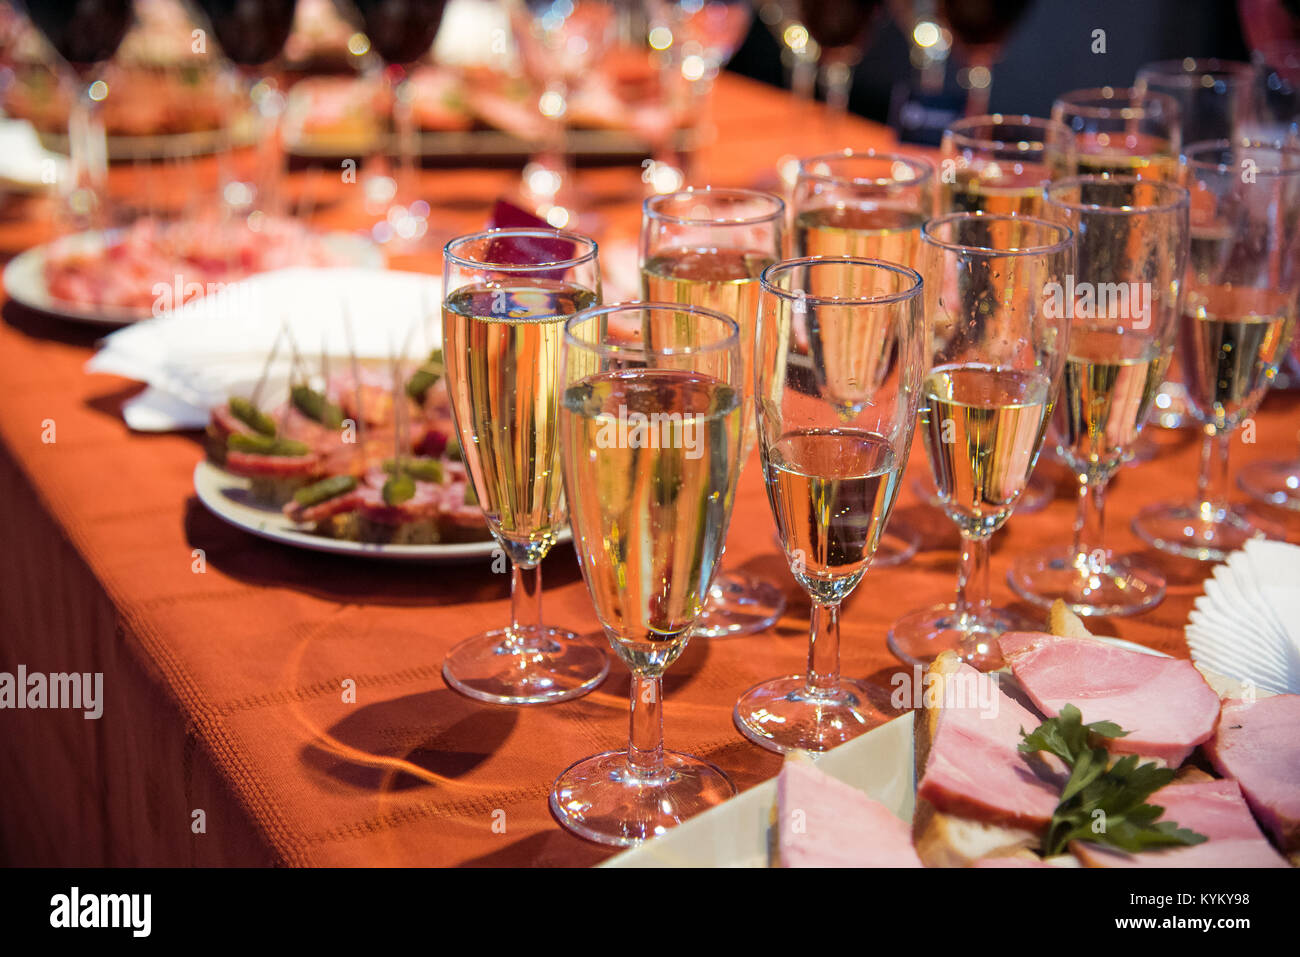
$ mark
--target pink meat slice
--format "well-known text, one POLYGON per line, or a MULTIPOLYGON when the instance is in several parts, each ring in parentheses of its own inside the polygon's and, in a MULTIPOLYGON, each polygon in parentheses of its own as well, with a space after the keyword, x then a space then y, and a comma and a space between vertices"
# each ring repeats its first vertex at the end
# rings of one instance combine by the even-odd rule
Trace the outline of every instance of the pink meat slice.
POLYGON ((1169 820, 1206 836, 1208 840, 1201 844, 1130 854, 1121 850, 1078 841, 1072 842, 1071 851, 1088 867, 1271 867, 1288 866, 1259 830, 1236 782, 1229 780, 1171 784, 1152 795, 1148 802, 1165 808, 1159 820, 1169 820))
POLYGON ((1204 749, 1218 772, 1237 781, 1247 802, 1263 825, 1272 833, 1283 850, 1289 852, 1300 849, 1300 695, 1278 695, 1252 701, 1232 701, 1224 703, 1218 729, 1204 749))
POLYGON ((1061 637, 1038 633, 1005 633, 999 640, 1000 648, 1014 675, 1038 708, 1054 717, 1067 702, 1080 709, 1084 723, 1111 720, 1130 734, 1107 742, 1112 754, 1137 754, 1177 768, 1194 748, 1212 736, 1219 716, 1219 698, 1189 661, 1144 654, 1090 639, 1061 637))
MULTIPOLYGON (((995 824, 1041 830, 1049 824, 1067 776, 1063 765, 1052 756, 1023 754, 1017 750, 1022 740, 1020 730, 1031 731, 1041 725, 1041 719, 998 688, 995 708, 945 707, 940 710, 925 769, 917 793, 938 810, 995 824)), ((964 663, 948 682, 990 680, 964 663)))
POLYGON ((786 867, 922 867, 921 862, 911 843, 910 828, 887 808, 851 786, 824 773, 806 761, 790 760, 784 764, 777 781, 778 827, 778 851, 781 864, 786 867))

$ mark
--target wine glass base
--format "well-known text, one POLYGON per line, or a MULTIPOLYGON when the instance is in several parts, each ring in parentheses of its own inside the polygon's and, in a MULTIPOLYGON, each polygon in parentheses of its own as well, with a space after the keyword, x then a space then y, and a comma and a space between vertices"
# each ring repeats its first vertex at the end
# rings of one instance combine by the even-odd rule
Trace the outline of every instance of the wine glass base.
POLYGON ((714 765, 696 757, 672 751, 663 751, 663 772, 653 778, 640 778, 628 765, 628 751, 608 752, 576 762, 564 771, 555 782, 549 800, 551 811, 565 828, 588 840, 626 848, 661 835, 681 822, 734 796, 737 791, 724 773, 714 765))
POLYGON ((904 563, 914 557, 920 546, 920 535, 913 527, 904 523, 891 522, 891 527, 883 533, 871 563, 872 568, 893 567, 904 563))
POLYGON ((1132 529, 1144 541, 1163 552, 1200 561, 1224 561, 1231 552, 1241 549, 1248 540, 1263 536, 1263 532, 1242 516, 1232 507, 1206 516, 1197 505, 1156 505, 1145 509, 1132 521, 1132 529))
POLYGON ((1009 610, 991 610, 980 616, 958 612, 954 604, 948 603, 912 612, 896 620, 889 633, 887 644, 893 654, 907 664, 927 665, 943 651, 955 651, 965 662, 982 671, 995 670, 1004 664, 996 639, 1006 631, 1041 631, 1041 624, 1009 610))
POLYGON ((716 576, 702 614, 699 618, 692 634, 711 638, 722 638, 757 633, 772 627, 780 618, 787 602, 782 591, 771 583, 740 572, 731 572, 723 570, 716 576))
POLYGON ((887 719, 870 705, 865 687, 858 682, 841 678, 825 692, 811 690, 805 675, 792 675, 768 680, 752 687, 739 698, 733 710, 733 719, 739 731, 751 741, 768 750, 783 753, 798 749, 816 752, 827 751, 883 723, 887 719))
POLYGON ((1081 568, 1075 563, 1076 557, 1072 549, 1060 548, 1020 557, 1008 572, 1008 583, 1020 597, 1044 607, 1050 607, 1056 599, 1062 600, 1079 615, 1132 615, 1154 607, 1164 598, 1166 587, 1165 578, 1158 571, 1138 565, 1123 557, 1112 557, 1097 567, 1087 563, 1081 568))
POLYGON ((1237 480, 1240 488, 1259 502, 1293 511, 1300 511, 1300 462, 1266 462, 1256 463, 1241 470, 1237 480))
POLYGON ((558 629, 531 626, 523 630, 523 643, 510 643, 506 629, 494 630, 465 640, 453 648, 444 660, 442 671, 447 684, 464 695, 486 702, 514 705, 543 704, 570 700, 584 695, 601 683, 609 672, 609 659, 604 650, 582 639, 576 634, 558 629))

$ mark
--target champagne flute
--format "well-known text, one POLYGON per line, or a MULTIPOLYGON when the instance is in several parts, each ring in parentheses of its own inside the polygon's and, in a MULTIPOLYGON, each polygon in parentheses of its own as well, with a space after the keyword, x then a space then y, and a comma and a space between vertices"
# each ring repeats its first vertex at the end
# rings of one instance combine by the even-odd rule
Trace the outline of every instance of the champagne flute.
POLYGON ((794 256, 846 256, 895 262, 915 269, 922 223, 932 215, 934 203, 934 166, 920 157, 872 150, 846 150, 806 158, 799 162, 792 200, 794 256))
MULTIPOLYGON (((1059 121, 1034 117, 995 114, 957 119, 945 130, 941 146, 938 215, 955 212, 984 212, 997 215, 1025 215, 1044 218, 1044 186, 1071 173, 1077 162, 1073 133, 1059 121)), ((1056 484, 1047 476, 1035 470, 1016 507, 1022 514, 1040 511, 1053 500, 1056 484)), ((935 507, 942 508, 937 489, 928 483, 922 488, 924 499, 935 507)))
POLYGON ((1007 610, 994 610, 989 602, 989 537, 1007 521, 1021 496, 1038 457, 1053 408, 1067 351, 1069 324, 1065 309, 1054 309, 1046 290, 1063 287, 1074 265, 1074 235, 1068 226, 1028 217, 959 212, 931 220, 924 225, 922 259, 931 364, 923 386, 920 426, 945 512, 957 525, 963 540, 956 601, 904 615, 891 628, 888 647, 904 662, 925 663, 947 649, 984 671, 1001 665, 995 637, 1008 630, 1030 630, 1033 625, 1007 610))
POLYGON ((578 761, 558 776, 549 801, 562 825, 588 839, 621 846, 639 843, 732 796, 735 790, 723 772, 699 758, 663 749, 663 672, 684 652, 723 551, 739 470, 743 428, 743 372, 737 322, 721 314, 694 306, 666 303, 631 303, 590 310, 568 320, 565 327, 561 424, 565 486, 579 562, 597 614, 613 649, 632 671, 629 747, 578 761))
POLYGON ((608 660, 603 651, 574 634, 542 624, 540 566, 564 521, 559 429, 561 341, 566 318, 599 302, 600 286, 596 243, 584 236, 545 229, 498 229, 452 239, 444 249, 443 337, 448 390, 466 465, 492 534, 511 561, 512 622, 505 628, 470 637, 449 651, 442 672, 449 685, 478 700, 509 704, 530 704, 569 700, 592 690, 608 673, 608 660))
POLYGON ((1008 578, 1017 594, 1044 607, 1061 598, 1077 613, 1087 615, 1133 614, 1157 605, 1165 593, 1165 576, 1135 560, 1112 555, 1103 540, 1106 487, 1137 441, 1170 361, 1183 296, 1188 244, 1188 192, 1178 185, 1128 177, 1088 177, 1061 180, 1046 188, 1046 203, 1076 234, 1077 267, 1055 304, 1069 312, 1071 327, 1062 390, 1050 431, 1052 445, 1079 479, 1079 503, 1072 547, 1055 547, 1016 559, 1008 578))
POLYGON ((379 175, 367 175, 368 189, 381 207, 387 204, 383 219, 371 229, 372 236, 379 242, 414 243, 424 235, 428 227, 429 203, 417 197, 417 167, 418 137, 413 108, 415 91, 411 78, 414 65, 431 49, 441 23, 447 0, 350 0, 359 13, 370 47, 386 65, 382 73, 384 91, 391 119, 396 158, 395 176, 388 167, 386 153, 381 145, 374 158, 381 160, 379 175))
POLYGON ((1072 91, 1059 97, 1053 105, 1052 117, 1075 133, 1077 166, 1068 174, 1126 175, 1167 180, 1175 180, 1181 139, 1178 104, 1168 95, 1149 90, 1104 87, 1072 91))
MULTIPOLYGON (((1185 58, 1147 64, 1138 70, 1133 88, 1141 95, 1149 91, 1169 96, 1177 104, 1180 142, 1184 144, 1243 136, 1260 115, 1262 104, 1260 76, 1250 64, 1214 59, 1185 58)), ((1178 428, 1191 424, 1182 372, 1175 356, 1157 396, 1152 415, 1161 427, 1178 428)), ((1147 439, 1140 444, 1139 449, 1154 454, 1155 446, 1147 439)))
POLYGON ((994 0, 990 2, 971 2, 967 0, 939 0, 939 11, 943 22, 951 31, 957 47, 961 50, 968 65, 966 84, 969 90, 966 107, 966 116, 987 115, 991 94, 993 68, 1000 58, 1001 51, 1012 29, 1030 5, 1031 0, 994 0))
POLYGON ((1169 96, 1178 105, 1178 123, 1181 143, 1194 143, 1244 135, 1260 113, 1258 72, 1249 64, 1212 58, 1189 58, 1146 63, 1135 75, 1134 89, 1139 95, 1151 91, 1169 96))
POLYGON ((576 215, 572 171, 568 155, 567 119, 569 92, 603 57, 616 25, 618 5, 614 0, 507 0, 513 34, 525 72, 540 90, 537 103, 543 129, 540 147, 523 170, 523 197, 538 215, 557 229, 572 224, 576 215))
POLYGON ((773 678, 748 689, 736 703, 733 718, 742 735, 766 749, 825 751, 870 729, 885 719, 870 705, 865 685, 840 676, 839 608, 868 570, 896 500, 916 424, 919 394, 925 366, 921 276, 906 266, 861 258, 811 257, 779 262, 763 271, 756 363, 759 446, 769 500, 792 574, 812 600, 807 674, 773 678))
POLYGON ((231 66, 228 79, 231 90, 222 155, 221 194, 226 207, 243 217, 278 215, 282 210, 282 184, 285 162, 280 126, 285 98, 266 73, 265 65, 279 56, 291 31, 297 0, 196 0, 231 66), (246 112, 255 119, 257 147, 250 163, 241 161, 234 144, 233 130, 236 117, 246 112))
POLYGON ((1132 526, 1139 536, 1162 551, 1204 561, 1221 561, 1247 541, 1264 533, 1228 502, 1228 459, 1233 431, 1255 413, 1291 341, 1300 293, 1300 270, 1296 255, 1300 234, 1300 148, 1275 142, 1242 139, 1213 141, 1189 146, 1181 159, 1183 182, 1192 194, 1190 257, 1178 342, 1191 411, 1205 430, 1196 502, 1152 506, 1139 513, 1132 526))
MULTIPOLYGON (((651 197, 644 202, 641 235, 641 293, 645 300, 698 306, 727 315, 738 323, 743 371, 743 435, 740 463, 747 461, 756 439, 751 399, 754 394, 754 341, 758 315, 759 277, 764 268, 781 258, 785 205, 777 196, 753 190, 704 188, 651 197)), ((766 630, 778 620, 786 604, 782 590, 768 581, 737 571, 722 571, 711 586, 704 613, 696 625, 696 634, 717 638, 766 630)))
MULTIPOLYGON (((870 149, 861 151, 846 150, 807 158, 799 162, 792 198, 793 231, 792 244, 795 256, 848 256, 893 262, 917 269, 921 226, 934 210, 935 169, 929 161, 919 157, 870 149)), ((919 548, 920 538, 914 527, 896 520, 880 542, 873 563, 877 567, 888 567, 908 561, 919 548)))
POLYGON ((1043 187, 1070 174, 1077 163, 1073 133, 1059 121, 1028 116, 995 114, 958 119, 945 130, 941 148, 938 213, 965 212, 984 212, 997 215, 1026 215, 1041 218, 1044 214, 1043 187))
POLYGON ((100 77, 100 69, 116 52, 131 23, 132 0, 26 0, 24 6, 31 21, 72 71, 77 89, 70 106, 68 121, 69 167, 64 193, 64 205, 74 230, 100 229, 112 223, 108 210, 107 174, 107 141, 101 107, 109 92, 109 87, 100 77))

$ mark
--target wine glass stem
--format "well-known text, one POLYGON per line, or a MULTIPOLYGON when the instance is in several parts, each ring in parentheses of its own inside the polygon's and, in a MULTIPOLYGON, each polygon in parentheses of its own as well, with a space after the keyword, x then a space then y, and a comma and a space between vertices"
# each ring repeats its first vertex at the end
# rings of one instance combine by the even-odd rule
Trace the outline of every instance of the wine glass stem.
POLYGON ((840 657, 839 604, 823 603, 813 600, 811 610, 810 637, 807 684, 808 690, 814 693, 831 691, 839 681, 840 657))
POLYGON ((977 538, 962 534, 962 552, 958 570, 956 609, 959 616, 983 617, 987 612, 990 604, 989 593, 989 535, 977 538))
POLYGON ((1213 424, 1205 426, 1205 438, 1203 442, 1198 485, 1198 499, 1200 515, 1203 521, 1212 522, 1228 508, 1230 431, 1226 429, 1218 430, 1213 424), (1218 447, 1216 456, 1216 443, 1218 447))
POLYGON ((1107 481, 1090 482, 1084 477, 1080 480, 1079 505, 1074 528, 1075 567, 1083 573, 1090 569, 1098 570, 1105 565, 1107 554, 1104 543, 1104 504, 1107 481))
POLYGON ((664 768, 662 703, 663 691, 661 675, 650 675, 634 672, 631 679, 628 764, 637 778, 652 779, 662 774, 664 768))
POLYGON ((107 143, 100 102, 90 95, 91 84, 82 84, 71 106, 68 120, 70 165, 68 207, 75 229, 99 229, 107 225, 104 206, 107 180, 107 143))
POLYGON ((542 615, 541 568, 540 563, 527 568, 517 563, 512 563, 511 600, 511 621, 508 641, 520 649, 539 642, 542 628, 542 615))
POLYGON ((839 121, 847 114, 855 67, 842 62, 832 62, 825 65, 822 69, 826 91, 826 99, 830 122, 833 129, 840 125, 839 121))
MULTIPOLYGON (((417 146, 417 138, 413 107, 414 92, 411 82, 410 74, 403 69, 400 75, 389 74, 393 126, 396 137, 397 166, 395 180, 395 202, 405 208, 415 201, 415 181, 417 146)), ((401 69, 396 67, 390 67, 390 71, 401 69)))

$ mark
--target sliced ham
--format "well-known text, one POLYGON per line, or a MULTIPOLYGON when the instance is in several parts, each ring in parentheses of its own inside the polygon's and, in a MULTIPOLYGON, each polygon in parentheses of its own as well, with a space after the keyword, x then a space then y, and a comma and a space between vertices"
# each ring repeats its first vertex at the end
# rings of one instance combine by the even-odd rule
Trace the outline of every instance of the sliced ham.
POLYGON ((1039 633, 1007 633, 999 639, 1000 650, 1020 685, 1044 714, 1055 717, 1066 703, 1077 706, 1085 723, 1111 720, 1130 734, 1106 742, 1111 754, 1137 754, 1175 768, 1180 765, 1197 745, 1211 739, 1219 716, 1219 698, 1189 661, 1144 654, 1092 639, 1060 637, 1039 633))
POLYGON ((1300 695, 1278 695, 1252 701, 1230 701, 1224 703, 1218 728, 1205 749, 1217 772, 1238 782, 1247 802, 1264 827, 1268 829, 1285 852, 1293 855, 1300 851, 1300 695))
MULTIPOLYGON (((933 730, 917 794, 941 813, 973 818, 983 823, 1042 831, 1049 824, 1067 776, 1064 767, 1056 758, 1041 754, 1025 754, 1018 751, 1022 730, 1033 731, 1042 720, 1017 701, 998 683, 993 707, 984 708, 969 700, 959 707, 951 695, 943 697, 949 706, 928 710, 934 714, 933 730)), ((978 681, 995 681, 995 676, 983 675, 963 662, 945 680, 946 687, 955 689, 957 681, 972 689, 978 681)))
POLYGON ((881 804, 855 788, 822 772, 806 758, 792 758, 785 761, 777 781, 778 861, 784 867, 922 867, 921 861, 912 846, 909 826, 881 804))
POLYGON ((1159 820, 1168 820, 1206 836, 1208 840, 1200 844, 1130 854, 1121 850, 1080 841, 1071 842, 1071 850, 1086 867, 1283 867, 1288 864, 1273 848, 1259 830, 1236 782, 1227 779, 1215 781, 1171 784, 1152 795, 1148 802, 1165 808, 1159 820))

